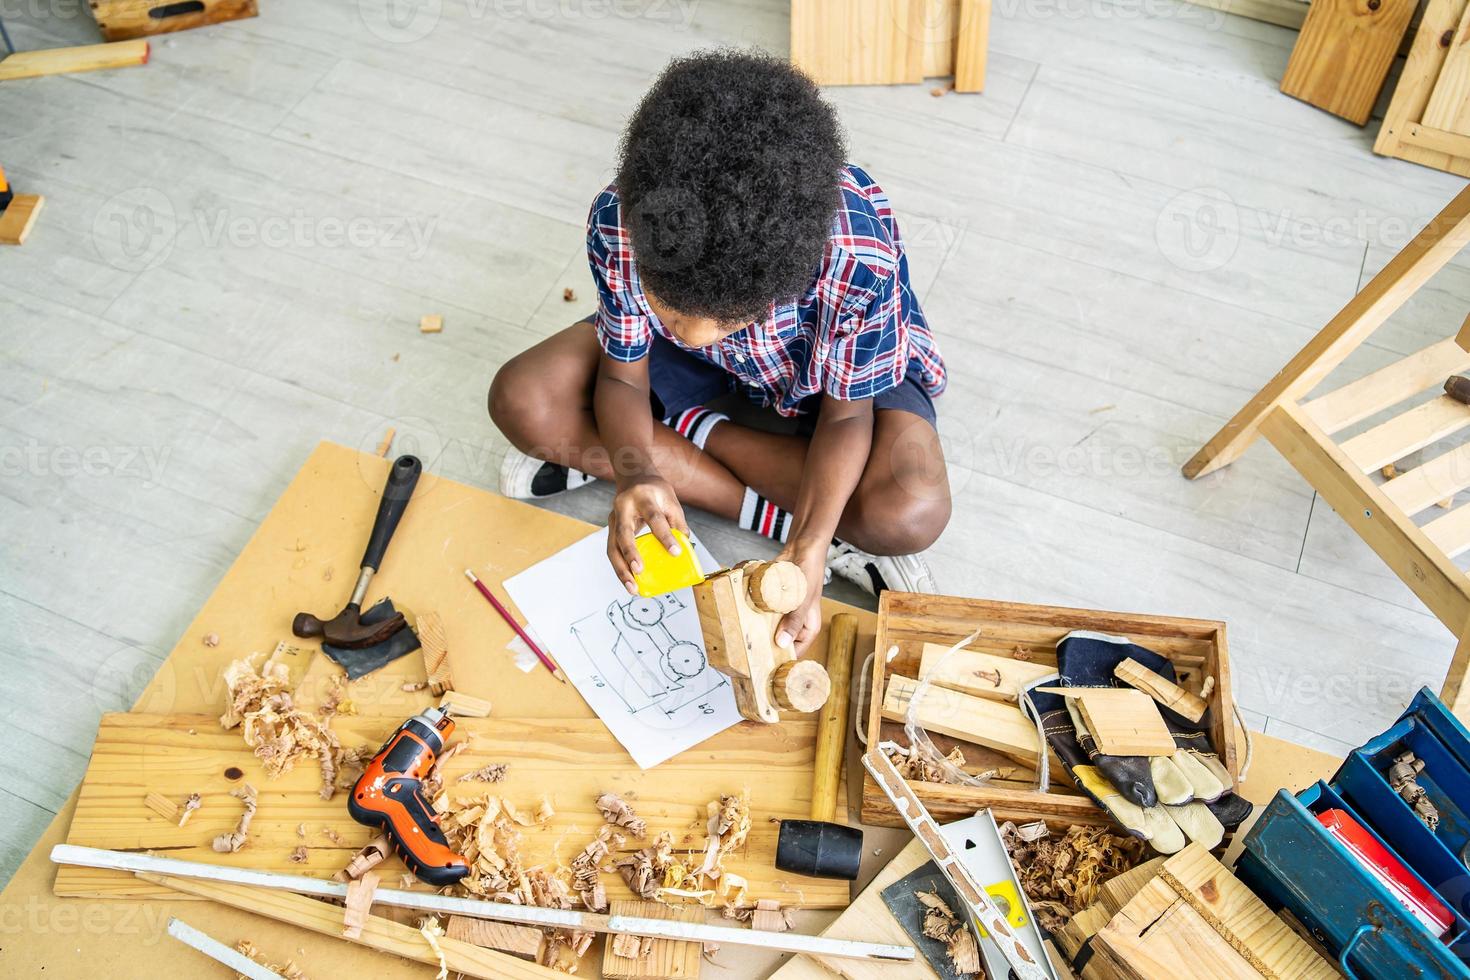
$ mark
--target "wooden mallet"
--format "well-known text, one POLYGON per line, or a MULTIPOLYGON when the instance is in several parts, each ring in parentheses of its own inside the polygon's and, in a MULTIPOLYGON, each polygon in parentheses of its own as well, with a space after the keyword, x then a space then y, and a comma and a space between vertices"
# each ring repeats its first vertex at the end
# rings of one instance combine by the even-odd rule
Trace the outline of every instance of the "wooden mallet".
POLYGON ((850 614, 836 614, 828 624, 828 652, 826 671, 830 681, 830 693, 818 715, 814 766, 811 820, 784 820, 779 830, 776 865, 781 871, 817 877, 856 880, 861 862, 863 836, 859 829, 834 822, 844 761, 853 664, 857 637, 857 618, 850 614))

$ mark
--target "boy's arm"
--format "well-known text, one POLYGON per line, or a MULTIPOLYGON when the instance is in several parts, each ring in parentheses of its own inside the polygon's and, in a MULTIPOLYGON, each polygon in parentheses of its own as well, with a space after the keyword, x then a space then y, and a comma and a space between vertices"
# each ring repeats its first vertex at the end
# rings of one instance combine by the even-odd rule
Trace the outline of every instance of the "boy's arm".
POLYGON ((631 595, 637 592, 633 577, 643 569, 633 539, 645 523, 671 554, 679 554, 680 548, 670 532, 671 527, 688 534, 687 520, 671 485, 660 475, 653 461, 653 417, 649 410, 650 394, 647 357, 634 361, 619 361, 604 354, 600 358, 594 393, 593 407, 598 429, 617 488, 609 520, 608 557, 620 580, 631 595))
POLYGON ((776 642, 803 651, 821 630, 820 604, 827 554, 841 517, 865 469, 871 449, 874 423, 873 404, 870 399, 847 401, 826 397, 822 402, 815 431, 811 437, 788 542, 779 557, 797 563, 806 575, 808 587, 807 602, 781 620, 776 642))

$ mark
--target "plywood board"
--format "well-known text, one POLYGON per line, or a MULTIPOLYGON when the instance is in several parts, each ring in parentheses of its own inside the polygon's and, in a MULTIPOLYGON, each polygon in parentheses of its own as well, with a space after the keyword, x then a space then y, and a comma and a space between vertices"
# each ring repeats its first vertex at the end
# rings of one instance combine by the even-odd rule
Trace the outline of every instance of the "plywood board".
MULTIPOLYGON (((704 834, 691 828, 704 821, 706 803, 725 793, 749 792, 756 819, 746 848, 727 858, 726 869, 748 879, 751 899, 772 898, 803 907, 843 907, 848 901, 848 883, 790 875, 773 867, 779 826, 769 818, 805 818, 809 812, 812 720, 775 725, 742 725, 722 735, 719 751, 689 751, 652 770, 641 771, 595 720, 461 719, 455 737, 468 745, 446 765, 446 792, 462 801, 493 791, 526 815, 546 797, 557 813, 544 827, 522 827, 525 864, 567 862, 602 826, 593 800, 606 791, 623 795, 648 822, 650 835, 670 830, 678 848, 703 849, 704 834), (457 782, 458 776, 492 763, 509 764, 502 783, 457 782)), ((116 713, 103 718, 67 841, 72 844, 112 849, 166 851, 171 857, 287 873, 330 876, 377 833, 350 820, 342 792, 330 802, 319 798, 320 774, 310 763, 272 781, 233 731, 223 731, 213 716, 116 713), (209 845, 215 836, 233 829, 241 808, 228 792, 243 781, 257 787, 260 802, 246 846, 234 854, 216 854, 209 845), (203 804, 184 829, 162 819, 143 804, 149 790, 174 799, 199 791, 203 804), (305 864, 290 862, 290 852, 303 843, 308 849, 305 864)), ((58 870, 54 892, 63 897, 158 897, 157 888, 122 872, 68 867, 58 870)), ((345 746, 379 746, 398 722, 382 717, 345 716, 335 720, 334 729, 345 746)), ((613 898, 634 898, 617 875, 603 876, 613 898)), ((403 869, 395 857, 377 869, 391 881, 403 869)), ((642 845, 631 838, 624 849, 630 852, 642 845)))
POLYGON ((1177 746, 1152 698, 1140 691, 1129 689, 1089 689, 1079 700, 1081 713, 1101 752, 1106 755, 1127 756, 1165 756, 1175 754, 1177 746))
POLYGON ((1281 82, 1281 91, 1360 125, 1367 123, 1417 4, 1417 0, 1316 0, 1311 5, 1281 82))

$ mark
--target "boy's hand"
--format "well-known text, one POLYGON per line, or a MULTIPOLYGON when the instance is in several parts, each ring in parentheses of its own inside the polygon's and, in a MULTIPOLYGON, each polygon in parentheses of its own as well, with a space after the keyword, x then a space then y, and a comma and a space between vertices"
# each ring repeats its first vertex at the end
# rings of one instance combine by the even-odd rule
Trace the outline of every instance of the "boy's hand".
POLYGON ((782 618, 777 630, 776 641, 778 645, 794 649, 798 656, 802 655, 821 630, 821 600, 825 577, 826 550, 804 555, 787 548, 777 558, 795 563, 801 568, 807 582, 807 597, 803 604, 782 618))
POLYGON ((619 579, 630 594, 638 594, 634 576, 642 571, 642 564, 634 540, 644 524, 671 554, 678 554, 681 548, 670 532, 673 527, 688 535, 689 531, 682 508, 672 487, 666 480, 657 476, 642 476, 629 481, 615 496, 609 518, 608 557, 619 579))

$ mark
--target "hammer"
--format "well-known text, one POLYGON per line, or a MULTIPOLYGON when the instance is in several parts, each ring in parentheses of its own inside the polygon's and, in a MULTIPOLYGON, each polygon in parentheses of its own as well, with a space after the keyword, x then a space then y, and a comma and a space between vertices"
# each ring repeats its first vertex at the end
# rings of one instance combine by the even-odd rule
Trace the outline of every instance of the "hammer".
POLYGON ((835 822, 837 796, 844 764, 852 669, 857 637, 857 619, 850 614, 837 614, 829 621, 827 671, 832 691, 818 714, 811 819, 782 821, 778 837, 776 867, 789 873, 853 881, 858 877, 862 854, 862 830, 835 822))
POLYGON ((372 646, 390 637, 405 625, 404 614, 398 613, 378 623, 364 624, 361 620, 361 605, 373 576, 383 560, 388 545, 405 511, 422 471, 421 461, 413 455, 402 455, 395 460, 389 473, 355 587, 346 606, 333 618, 325 621, 308 612, 297 613, 291 629, 295 635, 303 638, 322 637, 327 644, 346 649, 357 649, 372 646))

